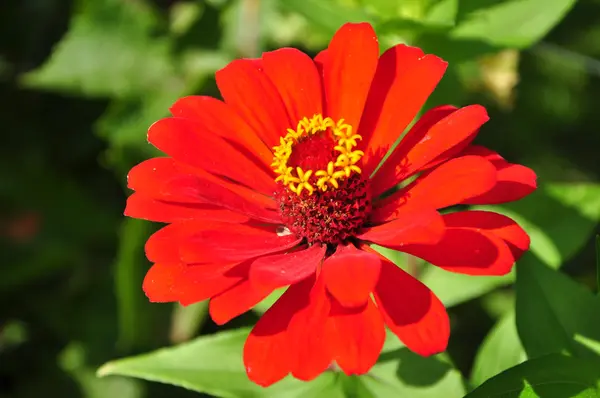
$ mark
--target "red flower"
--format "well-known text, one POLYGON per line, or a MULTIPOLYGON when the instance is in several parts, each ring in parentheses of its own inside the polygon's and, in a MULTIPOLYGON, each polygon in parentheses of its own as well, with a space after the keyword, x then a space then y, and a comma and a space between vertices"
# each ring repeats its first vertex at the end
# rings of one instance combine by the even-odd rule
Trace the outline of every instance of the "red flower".
POLYGON ((297 50, 286 48, 264 54, 261 59, 237 59, 215 74, 224 101, 202 96, 182 97, 171 109, 173 117, 162 119, 150 127, 147 140, 170 157, 150 159, 131 169, 128 186, 136 192, 129 197, 125 215, 169 224, 147 240, 146 253, 153 264, 142 286, 152 302, 177 301, 185 305, 210 298, 210 315, 220 325, 252 308, 277 288, 289 286, 283 296, 262 316, 245 343, 244 360, 249 377, 258 384, 268 386, 289 374, 310 381, 335 362, 347 374, 364 374, 374 365, 381 350, 387 325, 412 351, 425 356, 445 351, 449 335, 449 318, 440 300, 423 284, 368 247, 373 243, 415 255, 448 271, 476 275, 505 275, 530 244, 528 236, 512 219, 487 211, 463 211, 441 215, 438 210, 459 204, 489 204, 518 200, 536 189, 535 174, 526 167, 509 163, 496 153, 470 143, 489 116, 478 104, 460 108, 445 105, 430 110, 412 127, 379 169, 379 163, 426 101, 444 74, 447 64, 439 58, 407 45, 397 45, 379 56, 378 40, 370 24, 345 24, 334 36, 328 48, 313 59, 297 50), (392 188, 416 175, 415 180, 397 190, 392 188))

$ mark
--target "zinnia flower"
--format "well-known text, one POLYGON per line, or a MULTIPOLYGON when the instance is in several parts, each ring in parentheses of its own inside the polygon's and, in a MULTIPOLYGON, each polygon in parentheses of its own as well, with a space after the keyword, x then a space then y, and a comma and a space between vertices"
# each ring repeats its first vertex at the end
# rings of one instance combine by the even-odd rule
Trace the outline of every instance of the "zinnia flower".
POLYGON ((209 315, 220 325, 252 308, 276 289, 288 286, 282 297, 261 317, 246 341, 243 354, 248 377, 258 384, 267 386, 290 374, 302 380, 312 380, 334 363, 346 374, 366 374, 379 357, 387 327, 411 350, 425 357, 445 350, 449 336, 449 319, 443 304, 426 286, 369 247, 372 243, 414 255, 448 271, 474 275, 505 275, 529 246, 529 236, 510 218, 491 212, 469 209, 441 215, 439 211, 458 204, 495 204, 519 199, 535 190, 535 173, 523 166, 509 163, 493 151, 471 144, 480 127, 489 119, 485 109, 477 104, 465 107, 441 106, 427 111, 394 148, 394 144, 416 115, 444 74, 447 64, 441 59, 404 44, 397 45, 380 56, 377 37, 369 23, 342 25, 329 44, 314 60, 293 47, 264 53, 261 59, 237 59, 215 74, 223 101, 201 95, 182 98, 171 107, 172 116, 158 121, 149 128, 148 141, 169 156, 145 161, 131 170, 127 183, 135 192, 129 197, 125 215, 169 224, 147 240, 146 255, 153 264, 142 285, 150 301, 189 304, 210 298, 209 315))

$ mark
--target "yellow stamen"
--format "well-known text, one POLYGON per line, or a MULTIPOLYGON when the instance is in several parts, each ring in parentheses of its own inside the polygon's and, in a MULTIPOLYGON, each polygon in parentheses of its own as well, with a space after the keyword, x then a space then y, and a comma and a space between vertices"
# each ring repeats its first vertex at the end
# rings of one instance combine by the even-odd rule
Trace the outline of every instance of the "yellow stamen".
POLYGON ((295 130, 289 128, 285 137, 280 137, 280 145, 273 147, 274 157, 271 166, 277 174, 275 181, 280 181, 292 191, 299 195, 305 190, 311 195, 315 192, 315 186, 322 191, 326 191, 330 186, 335 189, 339 188, 339 181, 345 178, 349 178, 352 173, 361 174, 361 169, 357 164, 364 155, 363 151, 354 149, 362 138, 359 134, 354 134, 351 126, 346 124, 342 118, 336 123, 329 117, 324 118, 321 114, 316 114, 310 119, 306 117, 299 121, 295 130), (292 153, 294 145, 313 135, 327 131, 329 129, 337 144, 334 148, 339 154, 336 160, 328 163, 327 170, 304 170, 300 167, 293 168, 287 164, 292 153))

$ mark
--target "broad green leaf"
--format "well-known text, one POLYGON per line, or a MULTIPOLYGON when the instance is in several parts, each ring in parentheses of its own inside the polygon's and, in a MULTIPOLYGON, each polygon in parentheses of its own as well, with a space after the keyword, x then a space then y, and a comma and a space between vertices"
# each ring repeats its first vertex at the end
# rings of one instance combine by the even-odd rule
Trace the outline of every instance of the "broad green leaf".
POLYGON ((253 383, 247 378, 242 361, 243 344, 248 334, 248 328, 200 337, 190 342, 138 356, 112 361, 102 366, 98 371, 99 376, 117 375, 134 377, 178 386, 191 390, 226 398, 242 398, 265 397, 280 398, 305 397, 336 397, 343 398, 341 375, 331 372, 327 372, 311 382, 302 382, 289 377, 267 388, 263 388, 253 383))
POLYGON ((553 268, 557 268, 577 253, 589 239, 600 218, 600 185, 589 183, 550 183, 542 186, 534 193, 519 201, 500 206, 482 206, 480 209, 494 211, 508 215, 524 227, 531 237, 531 251, 542 261, 553 268))
POLYGON ((332 34, 341 26, 348 22, 367 22, 374 23, 374 18, 370 15, 360 8, 355 8, 338 4, 333 1, 311 0, 280 0, 280 5, 305 17, 313 24, 320 27, 325 32, 332 34))
POLYGON ((461 0, 457 26, 451 34, 453 38, 481 40, 495 45, 507 47, 525 48, 535 43, 548 33, 566 14, 575 3, 575 0, 461 0))
POLYGON ((530 261, 517 267, 516 298, 516 322, 519 335, 523 345, 529 357, 534 357, 550 353, 563 352, 578 356, 593 356, 597 355, 587 345, 577 341, 577 335, 600 342, 600 299, 587 289, 560 272, 549 268, 540 262, 530 261))
POLYGON ((515 320, 515 314, 511 311, 503 316, 496 324, 486 337, 479 349, 474 362, 471 378, 471 385, 478 386, 491 377, 526 360, 527 358, 518 336, 515 320))
POLYGON ((388 331, 388 335, 381 355, 378 362, 371 370, 368 375, 360 378, 367 390, 371 392, 373 397, 400 397, 423 398, 460 398, 464 396, 465 390, 461 374, 453 366, 443 354, 425 358, 413 353, 401 343, 395 335, 388 331))
POLYGON ((589 360, 564 356, 556 354, 550 355, 530 360, 514 367, 492 378, 464 398, 490 398, 494 397, 511 398, 568 398, 595 398, 600 397, 600 363, 596 360, 589 360))
POLYGON ((159 84, 171 84, 174 67, 171 62, 170 43, 164 38, 156 37, 157 19, 152 10, 145 2, 113 0, 79 0, 76 4, 75 14, 71 22, 71 28, 54 50, 50 58, 42 67, 23 76, 21 81, 27 86, 61 91, 95 97, 102 96, 129 97, 152 90, 159 84))

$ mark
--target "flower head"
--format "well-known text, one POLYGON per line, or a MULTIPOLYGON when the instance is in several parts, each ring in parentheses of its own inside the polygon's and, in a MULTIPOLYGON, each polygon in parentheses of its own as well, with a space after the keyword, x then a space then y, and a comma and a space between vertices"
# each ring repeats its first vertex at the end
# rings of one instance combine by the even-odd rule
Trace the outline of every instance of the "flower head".
POLYGON ((313 59, 298 50, 286 48, 263 54, 262 58, 235 60, 215 75, 223 100, 200 96, 183 97, 170 108, 173 116, 156 122, 149 128, 148 141, 169 156, 147 160, 130 170, 128 186, 136 192, 128 198, 126 215, 169 224, 149 238, 145 253, 154 264, 146 276, 143 287, 150 300, 160 302, 177 301, 185 305, 209 299, 212 319, 220 325, 247 311, 278 288, 288 287, 282 297, 262 316, 247 339, 243 356, 250 379, 267 386, 290 374, 305 381, 315 378, 334 362, 347 374, 364 374, 374 365, 383 345, 386 325, 412 351, 425 356, 445 351, 449 335, 449 320, 443 304, 427 287, 369 247, 376 244, 414 255, 451 272, 478 275, 505 275, 529 246, 529 237, 513 220, 497 213, 478 210, 439 213, 441 209, 460 204, 493 204, 520 199, 535 190, 535 173, 523 166, 509 163, 493 151, 470 144, 489 116, 479 104, 464 107, 440 106, 427 111, 394 148, 394 144, 419 111, 444 74, 447 63, 414 47, 399 44, 380 55, 377 38, 370 24, 345 24, 333 37, 328 48, 313 59))

